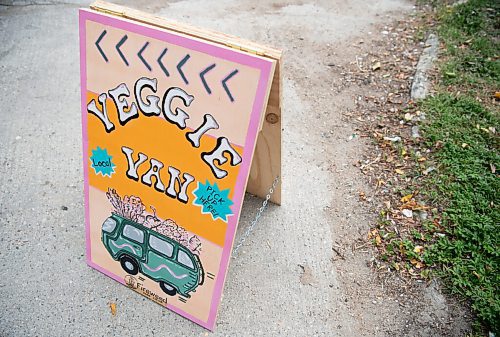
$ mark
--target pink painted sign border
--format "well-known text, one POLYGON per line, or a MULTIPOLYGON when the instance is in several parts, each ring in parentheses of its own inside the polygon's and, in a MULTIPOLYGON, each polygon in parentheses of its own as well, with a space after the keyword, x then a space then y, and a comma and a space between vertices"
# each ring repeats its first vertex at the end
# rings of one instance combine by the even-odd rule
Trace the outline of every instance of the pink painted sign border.
POLYGON ((209 316, 206 322, 199 319, 171 305, 167 305, 168 308, 177 313, 208 329, 213 330, 215 326, 218 307, 220 302, 234 239, 253 155, 261 116, 266 104, 265 100, 270 89, 268 82, 272 80, 271 73, 273 66, 273 61, 240 52, 211 43, 169 32, 167 30, 136 23, 131 20, 119 18, 85 9, 79 10, 80 51, 82 129, 85 212, 86 238, 86 256, 87 264, 124 285, 124 280, 91 261, 91 255, 89 205, 89 181, 88 176, 89 170, 86 155, 88 151, 87 117, 86 98, 87 93, 86 44, 86 21, 92 21, 164 41, 240 64, 252 67, 260 70, 260 76, 256 94, 253 104, 249 126, 244 146, 243 158, 234 192, 234 197, 232 209, 235 216, 230 216, 218 275, 217 275, 209 316))

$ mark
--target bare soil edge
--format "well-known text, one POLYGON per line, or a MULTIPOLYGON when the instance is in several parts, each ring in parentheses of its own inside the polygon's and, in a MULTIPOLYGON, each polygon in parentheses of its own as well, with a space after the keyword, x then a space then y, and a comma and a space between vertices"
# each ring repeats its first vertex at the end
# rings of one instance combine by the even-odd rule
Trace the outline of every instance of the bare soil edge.
MULTIPOLYGON (((337 271, 349 313, 359 324, 356 328, 358 334, 368 336, 464 336, 471 330, 472 316, 469 309, 446 292, 437 280, 428 282, 399 275, 376 264, 374 257, 376 253, 368 237, 370 224, 376 223, 383 193, 391 193, 389 189, 377 188, 376 174, 370 172, 370 167, 380 156, 382 151, 371 139, 372 135, 366 132, 375 124, 380 125, 380 133, 387 137, 395 136, 384 133, 384 122, 387 115, 400 115, 404 121, 404 106, 411 101, 410 92, 417 65, 425 45, 422 33, 424 23, 418 12, 385 25, 377 25, 370 36, 361 37, 343 52, 350 62, 339 65, 331 64, 341 75, 337 94, 352 98, 353 106, 342 112, 344 122, 352 125, 352 132, 345 147, 349 157, 356 157, 348 167, 331 167, 332 179, 342 182, 334 183, 334 188, 342 190, 346 197, 345 201, 336 203, 326 210, 335 228, 332 251, 332 263, 337 271)), ((401 137, 411 138, 411 127, 402 122, 401 137)), ((383 166, 373 169, 384 170, 383 166)))

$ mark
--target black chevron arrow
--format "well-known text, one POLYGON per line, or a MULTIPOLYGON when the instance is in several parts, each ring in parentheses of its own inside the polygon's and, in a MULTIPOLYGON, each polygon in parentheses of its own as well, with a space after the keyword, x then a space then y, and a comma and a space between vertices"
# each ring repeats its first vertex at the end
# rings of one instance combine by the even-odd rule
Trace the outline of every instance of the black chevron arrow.
POLYGON ((238 73, 238 71, 237 69, 233 71, 227 76, 222 80, 222 85, 228 96, 232 103, 233 101, 234 103, 234 99, 226 84, 226 82, 238 73))
POLYGON ((142 56, 143 51, 146 49, 149 44, 147 41, 137 54, 139 58, 144 64, 149 71, 153 70, 152 69, 151 67, 142 56))
POLYGON ((206 81, 205 78, 206 73, 207 73, 214 68, 215 68, 216 64, 213 64, 209 66, 202 71, 200 73, 200 77, 203 84, 208 94, 211 94, 211 90, 206 81))
POLYGON ((184 82, 187 84, 189 83, 182 70, 182 66, 189 60, 190 56, 189 54, 186 54, 184 58, 178 63, 176 67, 184 82))
POLYGON ((125 42, 128 38, 127 35, 124 35, 121 40, 120 40, 116 46, 116 49, 122 59, 127 66, 129 66, 129 64, 123 53, 121 52, 120 48, 125 42))
POLYGON ((168 71, 164 65, 161 60, 166 53, 168 49, 166 48, 165 48, 157 60, 157 61, 160 66, 160 67, 168 78, 169 74, 170 75, 168 71))
POLYGON ((104 36, 105 36, 107 32, 108 31, 104 30, 96 41, 95 44, 98 50, 106 62, 108 62, 108 59, 99 45, 99 44, 104 36))

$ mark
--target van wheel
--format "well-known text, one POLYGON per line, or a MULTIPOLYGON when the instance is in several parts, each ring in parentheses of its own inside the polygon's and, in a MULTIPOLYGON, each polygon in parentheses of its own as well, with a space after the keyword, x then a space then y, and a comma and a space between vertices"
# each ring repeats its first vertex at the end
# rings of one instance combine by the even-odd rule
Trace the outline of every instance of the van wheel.
POLYGON ((177 292, 175 288, 170 285, 169 284, 162 281, 158 284, 160 284, 160 288, 168 295, 173 296, 175 296, 177 292))
POLYGON ((127 256, 123 256, 120 260, 121 265, 124 270, 129 274, 134 275, 138 274, 139 268, 137 262, 133 259, 127 256))

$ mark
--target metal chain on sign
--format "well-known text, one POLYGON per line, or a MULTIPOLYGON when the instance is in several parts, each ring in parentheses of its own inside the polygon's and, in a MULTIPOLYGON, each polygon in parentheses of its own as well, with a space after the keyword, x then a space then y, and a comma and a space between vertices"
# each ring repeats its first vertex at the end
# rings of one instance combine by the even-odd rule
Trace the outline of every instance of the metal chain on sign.
POLYGON ((233 257, 235 257, 238 251, 250 234, 253 230, 256 224, 263 213, 264 212, 271 197, 274 192, 277 185, 280 179, 280 176, 277 176, 274 180, 262 205, 258 210, 253 220, 242 236, 239 242, 233 251, 233 257))

